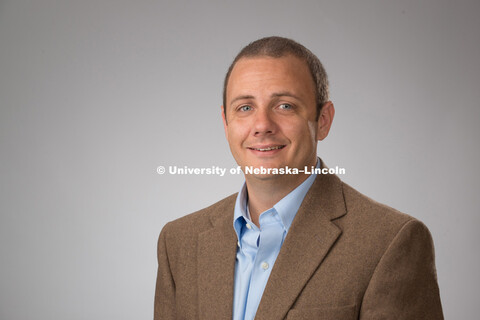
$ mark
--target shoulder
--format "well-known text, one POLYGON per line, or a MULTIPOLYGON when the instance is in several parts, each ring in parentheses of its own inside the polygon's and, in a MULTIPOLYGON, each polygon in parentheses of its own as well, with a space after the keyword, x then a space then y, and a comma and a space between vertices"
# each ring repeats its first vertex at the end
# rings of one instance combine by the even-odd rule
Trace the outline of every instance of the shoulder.
POLYGON ((203 232, 208 232, 216 222, 220 220, 226 223, 229 218, 233 227, 233 212, 236 198, 236 194, 234 194, 210 206, 175 220, 168 222, 162 229, 158 239, 157 252, 159 261, 163 259, 168 261, 169 267, 172 273, 177 275, 182 274, 188 278, 188 273, 195 268, 197 250, 199 235, 203 232))
POLYGON ((212 227, 212 225, 215 221, 228 215, 232 217, 232 226, 233 224, 233 212, 237 194, 237 192, 207 207, 167 223, 163 228, 161 232, 161 239, 162 237, 162 233, 167 240, 173 238, 186 240, 193 237, 196 238, 198 234, 212 227))
POLYGON ((405 213, 403 213, 391 207, 376 201, 354 189, 346 183, 342 182, 342 186, 347 213, 353 213, 349 218, 356 220, 363 220, 367 222, 374 222, 382 224, 384 223, 391 224, 402 224, 415 218, 405 213))
POLYGON ((430 232, 424 223, 410 215, 399 211, 384 204, 378 202, 364 195, 348 185, 342 182, 343 191, 345 204, 347 209, 347 214, 336 222, 343 230, 348 239, 350 234, 352 236, 351 240, 362 238, 365 244, 369 243, 369 248, 375 248, 379 249, 379 254, 388 248, 389 245, 400 238, 411 239, 424 239, 423 243, 432 244, 430 232))

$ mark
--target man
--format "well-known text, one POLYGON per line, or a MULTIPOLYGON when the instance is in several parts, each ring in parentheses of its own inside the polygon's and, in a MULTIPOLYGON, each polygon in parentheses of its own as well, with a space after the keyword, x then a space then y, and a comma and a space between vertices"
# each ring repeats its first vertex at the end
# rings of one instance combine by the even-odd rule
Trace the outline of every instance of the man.
POLYGON ((328 83, 326 74, 318 58, 302 45, 286 38, 270 37, 252 42, 238 54, 227 73, 224 85, 222 116, 226 135, 232 154, 245 173, 245 184, 241 191, 209 207, 167 224, 161 232, 158 245, 158 271, 155 301, 155 319, 425 319, 443 319, 435 268, 432 238, 426 227, 416 219, 373 201, 345 184, 336 175, 302 173, 303 168, 326 167, 317 156, 317 142, 327 137, 334 117, 334 106, 328 98, 328 83), (273 170, 247 174, 247 167, 268 169, 297 168, 299 174, 276 174, 273 170))

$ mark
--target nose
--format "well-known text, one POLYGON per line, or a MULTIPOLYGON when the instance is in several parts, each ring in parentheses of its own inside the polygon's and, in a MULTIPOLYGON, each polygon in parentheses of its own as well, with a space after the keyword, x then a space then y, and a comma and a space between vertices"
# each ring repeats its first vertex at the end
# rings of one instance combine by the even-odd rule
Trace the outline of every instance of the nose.
POLYGON ((255 116, 254 131, 254 135, 257 136, 267 135, 275 133, 275 131, 276 125, 270 110, 266 109, 257 109, 255 116))

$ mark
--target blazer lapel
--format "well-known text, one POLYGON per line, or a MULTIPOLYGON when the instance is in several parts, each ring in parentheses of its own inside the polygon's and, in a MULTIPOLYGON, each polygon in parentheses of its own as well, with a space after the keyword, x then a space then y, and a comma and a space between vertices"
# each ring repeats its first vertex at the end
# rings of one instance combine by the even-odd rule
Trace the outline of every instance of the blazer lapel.
POLYGON ((199 235, 197 256, 198 266, 198 277, 199 319, 232 319, 234 274, 236 253, 237 249, 237 238, 233 228, 233 217, 234 205, 236 197, 232 196, 230 200, 214 214, 211 220, 213 227, 205 231, 199 235))
POLYGON ((342 187, 340 179, 333 175, 318 175, 297 213, 280 252, 276 260, 265 289, 255 319, 283 319, 310 278, 317 269, 337 239, 341 235, 341 231, 331 220, 341 217, 346 213, 342 187))

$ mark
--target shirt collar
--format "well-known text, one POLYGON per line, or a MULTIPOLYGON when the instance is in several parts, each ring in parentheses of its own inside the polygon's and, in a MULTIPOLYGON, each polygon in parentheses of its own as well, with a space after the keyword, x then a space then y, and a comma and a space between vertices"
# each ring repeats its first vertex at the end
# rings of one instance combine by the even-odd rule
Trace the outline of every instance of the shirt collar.
POLYGON ((234 212, 234 218, 233 222, 235 231, 237 235, 237 238, 240 239, 241 231, 243 225, 245 221, 249 220, 247 214, 247 192, 246 183, 244 182, 242 187, 236 199, 236 202, 234 212))
MULTIPOLYGON (((287 233, 299 208, 306 194, 312 185, 316 177, 316 173, 312 173, 308 178, 273 206, 273 208, 278 214, 281 219, 287 233)), ((237 197, 234 212, 233 225, 238 239, 240 239, 242 227, 245 221, 250 221, 247 207, 248 193, 245 181, 237 197)), ((320 160, 317 158, 316 168, 320 168, 320 160)))

